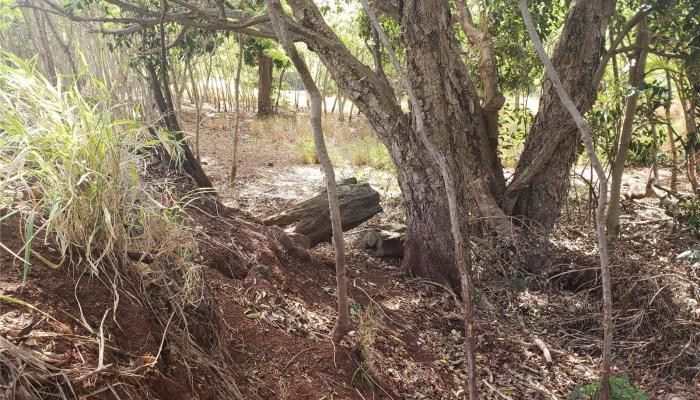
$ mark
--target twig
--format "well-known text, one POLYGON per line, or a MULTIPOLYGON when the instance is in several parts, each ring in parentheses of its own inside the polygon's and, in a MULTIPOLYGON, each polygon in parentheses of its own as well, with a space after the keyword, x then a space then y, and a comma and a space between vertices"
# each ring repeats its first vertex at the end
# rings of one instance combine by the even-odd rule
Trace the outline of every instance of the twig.
POLYGON ((544 341, 536 337, 535 337, 533 341, 540 349, 542 352, 544 357, 548 364, 551 364, 553 361, 552 357, 548 348, 544 341))
POLYGON ((506 395, 490 384, 489 384, 487 380, 483 379, 482 378, 482 382, 492 391, 501 397, 502 399, 507 400, 513 400, 511 397, 506 395))
POLYGON ((294 355, 285 365, 282 369, 282 370, 286 370, 292 363, 297 357, 306 352, 316 347, 316 345, 314 345, 301 351, 294 355))

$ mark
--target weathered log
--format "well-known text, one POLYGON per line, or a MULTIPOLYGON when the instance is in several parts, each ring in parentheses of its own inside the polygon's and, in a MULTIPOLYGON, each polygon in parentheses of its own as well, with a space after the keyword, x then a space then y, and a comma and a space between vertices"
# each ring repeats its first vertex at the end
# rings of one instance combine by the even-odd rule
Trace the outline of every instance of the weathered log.
MULTIPOLYGON (((327 191, 323 190, 311 198, 297 204, 286 210, 268 217, 262 221, 264 225, 276 225, 284 228, 286 232, 306 235, 310 240, 310 245, 314 246, 319 243, 331 241, 332 235, 332 228, 329 215, 327 191)), ((358 184, 354 177, 340 182, 338 186, 342 227, 344 231, 350 230, 364 222, 383 210, 379 203, 379 193, 366 183, 358 184)))
POLYGON ((375 256, 396 257, 403 257, 406 228, 406 225, 396 224, 390 225, 385 225, 369 227, 365 232, 361 239, 359 244, 361 248, 374 250, 375 256))

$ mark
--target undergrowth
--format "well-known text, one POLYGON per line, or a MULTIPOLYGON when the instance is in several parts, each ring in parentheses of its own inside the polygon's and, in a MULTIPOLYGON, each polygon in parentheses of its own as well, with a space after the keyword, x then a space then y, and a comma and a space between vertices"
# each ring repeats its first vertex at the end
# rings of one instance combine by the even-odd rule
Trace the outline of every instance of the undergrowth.
MULTIPOLYGON (((0 245, 22 264, 24 284, 31 286, 31 279, 27 280, 31 268, 75 269, 78 276, 89 273, 105 284, 105 292, 114 299, 112 315, 116 316, 120 301, 132 301, 152 311, 163 329, 161 351, 164 342, 180 350, 178 364, 192 376, 192 371, 219 383, 214 391, 223 398, 241 397, 221 348, 223 341, 219 334, 222 323, 220 312, 208 293, 201 267, 192 263, 194 240, 184 221, 183 203, 164 201, 174 197, 162 186, 156 187, 140 180, 148 161, 150 142, 143 126, 131 121, 115 119, 112 112, 115 106, 99 81, 92 80, 93 86, 102 89, 102 94, 87 99, 75 87, 55 87, 28 63, 7 54, 0 55, 0 220, 18 214, 23 222, 19 230, 25 244, 22 249, 10 249, 0 241, 0 245), (49 261, 40 251, 49 248, 57 250, 60 260, 49 261), (192 335, 194 330, 208 332, 207 340, 192 335)), ((17 357, 0 358, 0 370, 24 371, 26 378, 16 381, 17 387, 41 398, 51 395, 65 398, 65 389, 80 371, 63 368, 54 377, 53 390, 31 379, 30 367, 47 368, 41 360, 30 360, 33 354, 15 345, 6 351, 17 357), (22 365, 13 364, 11 360, 21 360, 22 365)), ((147 364, 135 368, 124 365, 108 369, 99 364, 92 374, 97 381, 103 376, 113 383, 115 376, 136 385, 133 380, 160 366, 159 355, 151 355, 147 364)), ((101 343, 109 340, 88 323, 81 310, 79 318, 89 337, 98 337, 101 343)), ((189 201, 202 194, 194 194, 180 201, 189 201)))
MULTIPOLYGON (((650 396, 640 391, 630 383, 628 376, 620 376, 618 377, 612 377, 609 379, 610 385, 610 400, 651 400, 650 396)), ((585 400, 594 399, 596 394, 600 388, 600 382, 596 381, 587 385, 580 385, 576 387, 570 398, 572 400, 585 400)))

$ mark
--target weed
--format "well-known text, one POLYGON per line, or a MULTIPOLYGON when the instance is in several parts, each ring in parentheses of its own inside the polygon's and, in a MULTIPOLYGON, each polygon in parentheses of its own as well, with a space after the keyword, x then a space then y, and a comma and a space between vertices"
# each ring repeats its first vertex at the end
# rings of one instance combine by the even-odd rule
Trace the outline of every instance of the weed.
POLYGON ((295 144, 296 149, 300 162, 305 165, 312 165, 319 164, 319 160, 315 145, 312 137, 310 136, 306 136, 298 138, 295 144))
POLYGON ((369 166, 375 169, 383 171, 391 171, 393 168, 393 163, 386 148, 382 142, 372 136, 365 136, 365 137, 349 141, 344 147, 345 153, 349 155, 351 164, 358 166, 369 166))
MULTIPOLYGON (((617 377, 610 377, 611 394, 610 399, 613 400, 651 400, 650 396, 640 391, 630 383, 629 378, 625 375, 617 377)), ((570 397, 571 400, 586 400, 593 399, 600 387, 600 382, 596 381, 587 385, 578 385, 574 390, 570 397)))
MULTIPOLYGON (((76 87, 54 87, 29 64, 11 55, 0 53, 0 201, 0 221, 17 214, 24 223, 24 245, 19 255, 0 242, 0 246, 23 264, 23 280, 27 280, 34 257, 50 268, 58 268, 68 259, 75 268, 84 268, 104 283, 107 296, 112 295, 114 315, 121 298, 132 298, 154 312, 153 316, 164 328, 164 340, 180 349, 184 369, 197 371, 220 383, 216 390, 220 398, 242 398, 230 373, 223 368, 223 353, 216 351, 224 345, 220 332, 222 317, 208 292, 201 267, 191 263, 194 239, 184 220, 183 205, 164 199, 172 199, 165 186, 148 185, 140 180, 149 152, 144 149, 153 144, 146 130, 137 122, 115 119, 111 102, 106 90, 89 99, 82 96, 76 87), (42 238, 44 245, 57 248, 62 258, 58 265, 47 260, 31 245, 34 238, 42 238), (189 331, 194 324, 205 326, 210 335, 207 350, 200 346, 189 331), (144 259, 151 260, 144 269, 144 259)), ((43 363, 32 354, 25 353, 21 368, 11 359, 0 357, 0 370, 18 370, 31 377, 25 366, 44 371, 43 363)), ((37 398, 46 391, 32 379, 23 378, 21 385, 37 398)), ((141 368, 120 371, 120 377, 127 380, 139 375, 141 368)), ((80 316, 84 329, 95 335, 94 328, 87 323, 81 309, 80 316)), ((202 195, 198 193, 180 200, 184 202, 202 195)), ((100 82, 94 81, 94 88, 105 88, 100 82)), ((157 361, 151 363, 142 367, 154 368, 157 361)), ((104 371, 113 380, 114 371, 104 371)))

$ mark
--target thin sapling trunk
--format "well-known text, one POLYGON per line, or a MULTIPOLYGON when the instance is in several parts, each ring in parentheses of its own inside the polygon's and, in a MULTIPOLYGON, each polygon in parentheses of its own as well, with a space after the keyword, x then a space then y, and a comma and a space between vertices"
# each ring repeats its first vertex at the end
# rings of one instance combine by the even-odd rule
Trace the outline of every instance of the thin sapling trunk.
POLYGON ((599 248, 603 294, 603 326, 604 332, 602 362, 601 388, 597 395, 599 400, 608 400, 610 393, 610 385, 609 381, 610 375, 612 338, 613 331, 611 285, 607 244, 607 238, 605 230, 605 212, 607 200, 607 178, 603 167, 595 152, 589 125, 588 125, 566 91, 555 69, 546 53, 532 20, 525 0, 518 0, 518 6, 522 14, 528 33, 541 61, 544 65, 547 76, 553 85, 562 103, 571 116, 581 133, 588 157, 598 177, 600 195, 599 193, 596 217, 596 230, 599 248))
POLYGON ((327 151, 324 139, 321 120, 322 114, 322 100, 320 92, 306 64, 297 51, 288 31, 283 10, 279 0, 266 0, 268 10, 275 33, 279 40, 301 77, 310 99, 310 119, 313 137, 320 163, 324 171, 325 175, 335 251, 338 310, 338 316, 336 324, 331 333, 331 337, 334 343, 338 344, 349 331, 350 327, 347 293, 347 283, 345 261, 345 246, 341 223, 340 207, 334 169, 327 151))
POLYGON ((235 179, 237 174, 238 162, 238 151, 240 123, 240 82, 243 60, 244 42, 244 38, 242 34, 238 34, 239 47, 235 79, 234 84, 234 121, 233 144, 233 156, 230 179, 232 183, 235 179))

